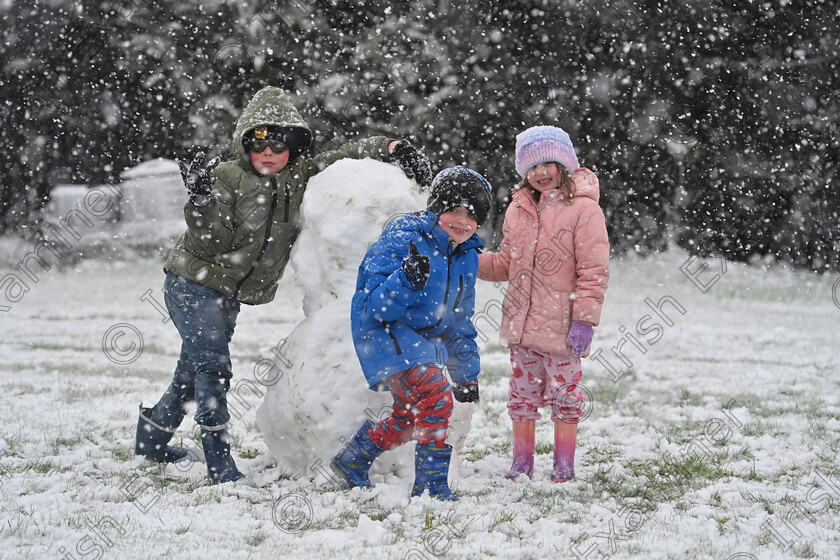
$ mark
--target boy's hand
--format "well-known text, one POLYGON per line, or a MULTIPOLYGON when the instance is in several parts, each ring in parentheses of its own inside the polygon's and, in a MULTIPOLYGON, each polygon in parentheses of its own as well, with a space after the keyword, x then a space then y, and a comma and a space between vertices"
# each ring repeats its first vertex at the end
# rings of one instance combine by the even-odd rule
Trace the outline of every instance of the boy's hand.
POLYGON ((566 344, 571 347, 574 355, 579 357, 583 356, 590 345, 594 335, 594 330, 592 326, 588 324, 573 321, 567 339, 566 344))
POLYGON ((211 188, 215 180, 214 169, 222 162, 220 157, 213 158, 207 165, 206 168, 201 169, 205 156, 204 151, 199 151, 194 158, 189 167, 182 161, 178 159, 178 163, 182 178, 193 204, 197 206, 203 206, 215 199, 211 188))
POLYGON ((391 154, 399 165, 407 177, 415 180, 423 189, 427 188, 431 185, 433 178, 429 159, 421 152, 412 146, 408 140, 401 140, 393 149, 391 154))
POLYGON ((430 260, 428 256, 420 254, 415 244, 411 242, 408 255, 402 260, 402 268, 409 282, 415 289, 421 290, 426 286, 430 271, 430 260))
POLYGON ((452 388, 454 399, 461 403, 478 402, 479 400, 479 385, 477 381, 473 381, 460 385, 454 383, 452 388))

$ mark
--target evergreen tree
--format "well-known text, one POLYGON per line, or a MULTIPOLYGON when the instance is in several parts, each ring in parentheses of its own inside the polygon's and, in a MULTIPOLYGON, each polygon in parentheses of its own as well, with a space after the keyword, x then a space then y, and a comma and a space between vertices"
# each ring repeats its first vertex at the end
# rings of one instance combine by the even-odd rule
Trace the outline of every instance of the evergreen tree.
POLYGON ((5 3, 0 8, 4 23, 0 53, 0 118, 0 232, 32 225, 55 183, 117 181, 122 170, 154 157, 190 158, 196 149, 229 155, 231 132, 244 104, 261 87, 272 84, 287 90, 315 132, 314 152, 330 149, 354 137, 381 134, 410 138, 432 157, 435 170, 458 163, 475 167, 489 178, 496 191, 496 218, 489 227, 498 233, 510 189, 519 180, 512 166, 516 134, 533 125, 555 124, 570 132, 582 163, 598 173, 613 250, 649 254, 675 243, 693 253, 743 260, 771 257, 819 271, 840 266, 837 173, 840 10, 829 0, 804 0, 777 5, 676 0, 545 0, 453 2, 449 0, 330 0, 289 0, 257 6, 220 0, 195 5, 158 0, 56 0, 31 4, 5 3))

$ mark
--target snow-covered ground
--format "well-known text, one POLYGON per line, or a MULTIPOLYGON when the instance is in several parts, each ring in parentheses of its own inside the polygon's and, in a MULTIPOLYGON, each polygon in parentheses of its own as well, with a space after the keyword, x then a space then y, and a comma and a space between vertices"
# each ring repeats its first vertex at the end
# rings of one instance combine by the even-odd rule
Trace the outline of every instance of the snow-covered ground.
MULTIPOLYGON (((373 490, 338 490, 325 485, 315 464, 310 477, 291 477, 272 462, 254 416, 267 389, 259 365, 281 360, 274 350, 303 318, 302 295, 289 270, 273 304, 242 309, 233 345, 234 381, 248 380, 231 400, 233 446, 239 466, 260 486, 208 485, 203 464, 159 467, 132 456, 138 403, 155 401, 167 385, 178 355, 179 337, 161 311, 161 261, 84 261, 45 271, 33 264, 37 281, 7 267, 0 270, 1 294, 6 294, 0 332, 0 558, 384 558, 760 559, 840 557, 840 366, 837 347, 840 290, 834 277, 700 259, 675 251, 649 259, 616 258, 593 359, 584 361, 584 385, 592 401, 579 435, 576 481, 559 485, 550 482, 551 427, 546 417, 538 425, 535 480, 506 481, 503 475, 510 463, 510 424, 506 413, 508 356, 497 344, 499 287, 480 282, 477 325, 482 334, 482 401, 475 413, 453 487, 462 499, 455 503, 439 503, 427 497, 408 499, 411 479, 375 474, 373 490), (13 272, 28 284, 25 293, 6 274, 13 272)), ((189 415, 176 442, 198 447, 188 436, 189 415)))

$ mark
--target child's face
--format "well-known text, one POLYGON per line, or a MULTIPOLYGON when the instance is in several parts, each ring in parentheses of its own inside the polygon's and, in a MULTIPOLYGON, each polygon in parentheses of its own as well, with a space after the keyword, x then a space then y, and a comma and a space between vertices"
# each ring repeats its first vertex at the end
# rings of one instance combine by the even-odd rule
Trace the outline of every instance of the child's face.
POLYGON ((459 207, 450 211, 444 212, 439 216, 438 223, 442 229, 446 232, 455 243, 457 245, 469 239, 477 229, 477 221, 471 216, 466 208, 459 207))
POLYGON ((264 176, 273 174, 283 170, 288 165, 290 151, 287 147, 278 153, 274 151, 269 145, 260 154, 252 150, 249 151, 250 162, 254 168, 259 174, 264 176))
POLYGON ((527 173, 527 178, 531 186, 540 193, 545 192, 559 187, 559 179, 560 175, 556 162, 545 162, 532 167, 527 173))

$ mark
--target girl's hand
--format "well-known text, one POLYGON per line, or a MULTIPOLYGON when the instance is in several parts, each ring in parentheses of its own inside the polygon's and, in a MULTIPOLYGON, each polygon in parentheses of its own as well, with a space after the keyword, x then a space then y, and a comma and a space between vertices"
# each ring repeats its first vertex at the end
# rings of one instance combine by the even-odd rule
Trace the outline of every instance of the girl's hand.
POLYGON ((591 344, 594 334, 594 330, 593 326, 585 323, 573 322, 572 323, 567 339, 566 344, 572 348, 572 353, 576 356, 580 357, 585 353, 591 344))

